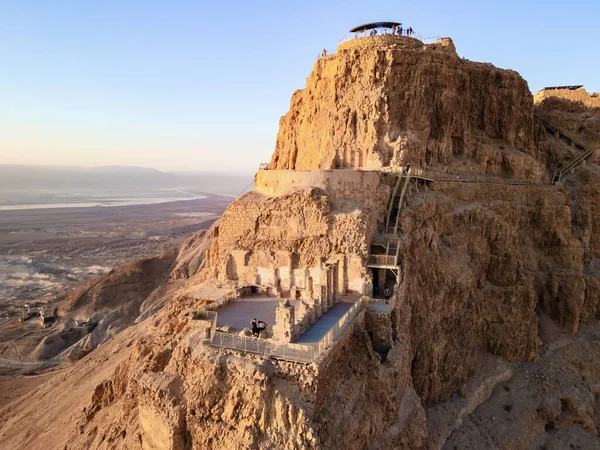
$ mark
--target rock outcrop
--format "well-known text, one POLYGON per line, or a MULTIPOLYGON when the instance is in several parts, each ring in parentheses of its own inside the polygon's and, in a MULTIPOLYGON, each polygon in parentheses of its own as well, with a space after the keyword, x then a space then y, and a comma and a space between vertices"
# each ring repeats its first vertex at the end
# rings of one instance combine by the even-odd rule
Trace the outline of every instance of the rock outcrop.
POLYGON ((346 42, 334 55, 318 60, 304 90, 294 93, 289 114, 283 117, 270 169, 256 175, 254 191, 237 198, 211 230, 191 238, 179 249, 147 262, 126 266, 72 294, 60 313, 74 318, 132 308, 136 322, 39 388, 37 406, 16 400, 0 410, 0 433, 7 448, 84 448, 175 449, 195 448, 328 449, 440 449, 600 447, 598 432, 600 421, 600 232, 600 169, 594 156, 566 176, 561 187, 548 184, 548 175, 574 150, 545 132, 536 114, 568 132, 577 132, 590 145, 600 144, 593 107, 548 98, 535 107, 526 83, 517 73, 461 59, 448 38, 430 46, 408 37, 382 36, 346 42), (408 190, 400 211, 397 234, 401 269, 391 315, 362 310, 320 357, 306 363, 210 346, 210 316, 196 311, 208 301, 193 294, 206 283, 269 289, 281 296, 328 299, 331 294, 369 296, 375 274, 367 264, 372 238, 382 235, 397 172, 407 161, 422 178, 408 190), (485 182, 455 179, 466 175, 482 176, 485 182), (53 419, 50 412, 55 402, 62 415, 53 419))
POLYGON ((543 178, 539 162, 544 162, 536 144, 539 131, 533 114, 531 94, 525 81, 514 71, 498 69, 490 64, 472 62, 459 57, 452 46, 439 44, 426 45, 410 37, 379 36, 374 38, 353 40, 341 45, 335 54, 318 60, 307 80, 306 89, 294 92, 289 112, 281 119, 276 147, 269 168, 295 170, 350 168, 379 169, 386 166, 402 166, 409 162, 413 168, 423 168, 449 173, 479 173, 495 175, 516 175, 543 178))

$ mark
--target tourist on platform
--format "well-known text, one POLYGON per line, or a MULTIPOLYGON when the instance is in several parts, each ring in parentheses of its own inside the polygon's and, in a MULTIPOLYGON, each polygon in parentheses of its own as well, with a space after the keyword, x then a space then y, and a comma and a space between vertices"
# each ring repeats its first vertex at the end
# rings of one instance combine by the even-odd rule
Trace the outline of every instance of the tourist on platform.
POLYGON ((403 34, 403 28, 401 24, 398 29, 398 33, 401 37, 403 34))
POLYGON ((385 300, 389 300, 389 299, 391 296, 391 289, 388 287, 386 287, 384 291, 385 300))
POLYGON ((404 174, 408 174, 410 169, 410 163, 407 163, 405 167, 403 172, 404 174))
POLYGON ((257 321, 257 320, 258 319, 254 318, 251 323, 253 337, 258 338, 260 337, 260 332, 266 329, 267 325, 265 322, 261 321, 257 321))
POLYGON ((395 35, 396 33, 396 25, 393 25, 391 29, 392 31, 392 33, 390 34, 395 35))

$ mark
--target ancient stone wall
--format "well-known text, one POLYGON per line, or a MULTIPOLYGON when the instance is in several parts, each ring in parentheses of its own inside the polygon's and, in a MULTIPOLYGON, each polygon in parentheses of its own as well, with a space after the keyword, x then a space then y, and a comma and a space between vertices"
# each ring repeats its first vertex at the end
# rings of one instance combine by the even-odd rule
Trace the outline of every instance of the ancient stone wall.
MULTIPOLYGON (((334 200, 323 190, 315 188, 295 188, 278 197, 268 197, 257 192, 248 193, 233 202, 224 214, 208 255, 207 270, 222 281, 235 281, 241 284, 252 284, 268 286, 286 291, 294 288, 310 290, 310 283, 315 292, 322 286, 327 286, 319 271, 323 262, 338 263, 338 268, 336 292, 343 293, 349 291, 363 293, 367 273, 364 263, 378 219, 383 220, 390 189, 385 184, 372 193, 380 203, 376 213, 361 203, 351 200, 334 200)), ((365 175, 366 179, 379 179, 377 173, 374 177, 365 175)), ((366 193, 359 194, 366 198, 366 193)), ((373 209, 377 204, 373 201, 373 209)))
POLYGON ((263 170, 256 173, 254 183, 255 191, 268 196, 278 196, 283 195, 298 187, 314 187, 323 189, 332 200, 350 200, 360 202, 376 214, 380 214, 382 206, 385 207, 385 196, 389 194, 390 185, 394 180, 379 171, 345 170, 263 170))
POLYGON ((549 98, 558 98, 574 102, 578 102, 589 108, 600 108, 600 97, 597 93, 592 96, 583 88, 573 90, 567 89, 562 89, 542 90, 535 94, 534 101, 536 104, 540 103, 549 98))

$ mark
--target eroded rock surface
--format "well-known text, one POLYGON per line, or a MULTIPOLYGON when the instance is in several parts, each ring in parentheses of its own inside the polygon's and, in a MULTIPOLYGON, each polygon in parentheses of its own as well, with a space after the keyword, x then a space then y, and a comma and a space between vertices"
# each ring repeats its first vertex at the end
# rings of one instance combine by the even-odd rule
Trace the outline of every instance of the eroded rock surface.
POLYGON ((460 59, 449 39, 428 47, 411 38, 383 36, 344 43, 334 55, 318 60, 304 90, 294 93, 290 111, 283 119, 269 172, 255 176, 255 190, 236 199, 218 223, 205 233, 191 238, 179 249, 148 262, 127 266, 75 292, 61 310, 72 316, 130 308, 149 311, 131 326, 36 389, 36 405, 16 400, 0 409, 0 435, 6 448, 250 449, 366 449, 599 448, 600 341, 599 218, 600 173, 595 154, 567 174, 561 186, 550 185, 551 173, 576 151, 545 131, 538 115, 593 145, 600 144, 595 108, 567 100, 546 98, 536 106, 524 80, 517 73, 460 59), (296 291, 312 299, 318 285, 330 289, 330 272, 323 276, 325 262, 338 271, 335 287, 342 294, 368 295, 372 274, 366 265, 371 242, 385 224, 396 171, 408 161, 422 180, 407 192, 398 223, 401 275, 393 312, 388 315, 363 310, 341 338, 316 360, 306 364, 209 347, 206 343, 210 318, 195 314, 202 305, 194 293, 208 282, 269 287, 284 296, 296 291), (486 182, 458 179, 466 174, 481 176, 486 182))

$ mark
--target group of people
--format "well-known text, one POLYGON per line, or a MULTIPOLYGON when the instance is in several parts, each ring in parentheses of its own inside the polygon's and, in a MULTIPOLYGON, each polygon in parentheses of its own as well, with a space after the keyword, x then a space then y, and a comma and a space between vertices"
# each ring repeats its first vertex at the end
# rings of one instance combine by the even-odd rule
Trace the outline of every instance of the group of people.
MULTIPOLYGON (((404 31, 406 36, 411 36, 413 35, 413 31, 412 27, 409 27, 405 29, 404 30, 401 24, 399 26, 393 25, 391 29, 391 34, 393 35, 397 35, 401 36, 404 35, 404 31)), ((377 35, 377 31, 376 29, 372 29, 370 33, 370 36, 375 36, 377 35)), ((387 30, 383 33, 387 35, 387 30)))
POLYGON ((265 329, 266 329, 267 325, 265 322, 261 321, 257 321, 257 320, 258 319, 254 318, 251 323, 251 328, 253 337, 258 338, 260 337, 260 333, 265 329))

